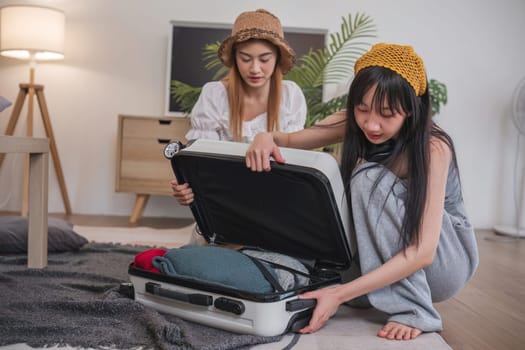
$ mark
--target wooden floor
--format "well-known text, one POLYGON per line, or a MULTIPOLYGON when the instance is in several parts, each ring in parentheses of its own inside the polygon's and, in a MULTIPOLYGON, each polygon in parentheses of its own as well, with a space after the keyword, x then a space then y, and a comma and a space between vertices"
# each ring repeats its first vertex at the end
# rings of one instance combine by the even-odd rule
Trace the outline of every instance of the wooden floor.
POLYGON ((475 275, 462 291, 450 300, 437 304, 436 307, 442 316, 444 325, 442 335, 454 350, 518 350, 525 349, 525 239, 514 240, 495 235, 492 231, 477 230, 477 234, 480 257, 480 265, 475 275))
MULTIPOLYGON (((525 349, 525 239, 515 240, 509 240, 497 235, 488 230, 478 230, 477 234, 480 256, 480 264, 477 272, 470 282, 456 296, 449 300, 435 305, 443 318, 444 329, 441 334, 454 350, 520 350, 525 349)), ((77 225, 106 226, 113 226, 124 227, 129 226, 127 217, 72 215, 66 219, 77 225)), ((158 228, 170 228, 186 226, 191 223, 192 219, 152 218, 141 218, 136 225, 158 228)), ((60 215, 51 216, 66 218, 60 215)))

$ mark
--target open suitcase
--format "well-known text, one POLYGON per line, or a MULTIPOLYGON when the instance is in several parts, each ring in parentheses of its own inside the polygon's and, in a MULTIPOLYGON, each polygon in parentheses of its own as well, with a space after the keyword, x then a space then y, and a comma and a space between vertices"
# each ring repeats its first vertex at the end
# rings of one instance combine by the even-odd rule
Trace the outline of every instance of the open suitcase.
POLYGON ((283 292, 255 293, 203 283, 142 270, 130 264, 128 272, 136 300, 159 311, 176 315, 184 319, 233 332, 266 336, 272 336, 298 330, 308 323, 315 306, 315 300, 298 299, 299 294, 342 282, 343 273, 349 269, 352 259, 349 229, 348 209, 338 165, 334 158, 327 153, 283 148, 280 150, 288 163, 282 165, 272 161, 272 171, 262 173, 253 172, 245 167, 245 155, 248 145, 240 143, 208 140, 196 140, 185 147, 179 143, 170 144, 166 148, 166 156, 171 158, 171 164, 179 183, 189 182, 196 198, 190 208, 202 234, 210 244, 232 244, 285 254, 304 262, 310 273, 310 282, 304 286, 283 292))

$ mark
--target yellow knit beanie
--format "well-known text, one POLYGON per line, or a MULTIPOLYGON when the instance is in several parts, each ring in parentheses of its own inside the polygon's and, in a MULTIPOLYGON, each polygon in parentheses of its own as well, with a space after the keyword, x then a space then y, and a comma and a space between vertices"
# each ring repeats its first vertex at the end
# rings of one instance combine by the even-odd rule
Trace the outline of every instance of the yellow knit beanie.
POLYGON ((390 69, 403 77, 413 88, 417 96, 421 96, 425 93, 427 86, 427 80, 424 65, 422 59, 416 54, 411 46, 405 46, 393 44, 379 43, 371 48, 368 52, 363 55, 355 62, 354 71, 355 76, 361 69, 372 66, 378 66, 390 69))

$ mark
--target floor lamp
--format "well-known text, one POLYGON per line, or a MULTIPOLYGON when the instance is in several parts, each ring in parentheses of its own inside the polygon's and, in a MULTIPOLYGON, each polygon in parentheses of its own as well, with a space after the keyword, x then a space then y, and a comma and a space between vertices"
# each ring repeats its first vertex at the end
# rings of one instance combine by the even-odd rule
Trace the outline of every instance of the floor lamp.
MULTIPOLYGON (((7 126, 5 134, 12 136, 27 96, 27 121, 26 136, 33 136, 33 127, 34 97, 36 96, 46 134, 49 139, 51 155, 53 161, 65 208, 66 214, 70 216, 72 212, 50 119, 46 101, 44 95, 44 86, 34 82, 36 60, 52 60, 63 59, 63 55, 65 24, 64 12, 54 9, 36 6, 22 6, 14 5, 0 8, 0 55, 30 61, 30 68, 29 83, 19 84, 20 89, 7 126)), ((28 158, 25 163, 23 186, 22 207, 21 214, 26 217, 28 210, 29 186, 28 158)), ((5 154, 0 154, 0 168, 3 162, 5 154)))

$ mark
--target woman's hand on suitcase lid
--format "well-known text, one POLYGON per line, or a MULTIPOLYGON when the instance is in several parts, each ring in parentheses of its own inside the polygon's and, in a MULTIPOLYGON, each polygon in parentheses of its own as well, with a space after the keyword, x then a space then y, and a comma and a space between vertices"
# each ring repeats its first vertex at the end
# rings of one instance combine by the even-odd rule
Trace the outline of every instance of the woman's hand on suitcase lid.
POLYGON ((171 187, 172 187, 173 195, 179 203, 179 204, 184 205, 188 205, 192 203, 194 199, 194 195, 192 190, 187 183, 182 184, 178 184, 177 180, 175 179, 174 179, 170 181, 171 187))
POLYGON ((271 155, 274 159, 274 160, 280 163, 285 163, 285 159, 283 158, 277 145, 274 141, 272 133, 267 132, 265 133, 260 133, 256 135, 252 143, 246 153, 246 166, 253 171, 261 172, 263 171, 271 171, 270 160, 271 155))
POLYGON ((335 314, 338 308, 341 303, 337 289, 329 287, 309 292, 299 295, 299 299, 316 299, 317 303, 312 316, 308 325, 300 330, 298 331, 301 333, 312 333, 322 328, 329 318, 335 314))

